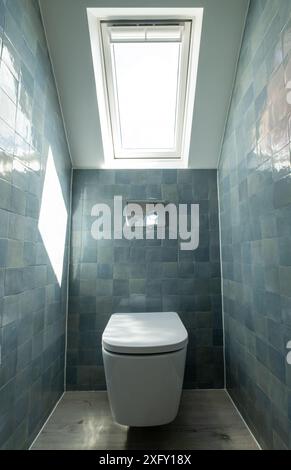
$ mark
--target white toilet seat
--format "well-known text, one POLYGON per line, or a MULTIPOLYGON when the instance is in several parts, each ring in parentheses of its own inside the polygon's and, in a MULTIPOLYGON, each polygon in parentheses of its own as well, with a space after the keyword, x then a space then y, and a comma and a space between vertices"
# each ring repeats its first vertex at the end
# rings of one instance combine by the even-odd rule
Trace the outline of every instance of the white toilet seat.
POLYGON ((188 342, 188 334, 178 315, 173 312, 154 312, 152 313, 132 313, 116 314, 112 315, 106 327, 102 337, 102 345, 105 350, 112 353, 125 354, 157 354, 173 352, 184 348, 188 342))

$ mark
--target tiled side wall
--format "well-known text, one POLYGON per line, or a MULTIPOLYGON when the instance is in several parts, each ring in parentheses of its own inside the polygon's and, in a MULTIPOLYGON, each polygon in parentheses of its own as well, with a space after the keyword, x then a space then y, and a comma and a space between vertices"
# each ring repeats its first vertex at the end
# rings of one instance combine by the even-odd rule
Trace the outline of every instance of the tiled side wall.
MULTIPOLYGON (((66 303, 66 268, 63 275, 63 283, 60 289, 38 229, 38 222, 42 198, 43 185, 49 148, 53 155, 66 206, 69 212, 70 164, 57 97, 37 2, 33 0, 0 0, 0 337, 1 351, 0 374, 0 449, 16 449, 27 448, 45 420, 63 390, 64 376, 65 323, 66 303)), ((65 266, 68 252, 65 251, 65 266)))
POLYGON ((222 237, 223 289, 226 348, 226 366, 227 386, 236 403, 264 448, 286 449, 291 447, 291 365, 286 364, 287 341, 291 339, 291 176, 290 169, 291 93, 287 104, 288 91, 286 87, 289 80, 291 90, 291 0, 252 0, 250 6, 224 145, 219 173, 220 204, 222 237))
POLYGON ((72 232, 68 334, 67 387, 73 390, 105 389, 105 384, 101 350, 101 335, 111 314, 115 312, 125 312, 178 311, 188 330, 190 339, 185 380, 185 387, 192 388, 198 387, 213 388, 223 386, 222 334, 221 309, 219 240, 218 233, 217 171, 163 171, 157 170, 133 171, 86 171, 74 171, 73 185, 72 232), (144 200, 148 198, 163 199, 168 202, 200 203, 200 247, 195 251, 180 251, 178 240, 135 240, 131 242, 126 240, 94 240, 90 233, 92 222, 96 219, 90 216, 93 204, 107 202, 112 206, 114 195, 121 195, 125 199, 144 200))

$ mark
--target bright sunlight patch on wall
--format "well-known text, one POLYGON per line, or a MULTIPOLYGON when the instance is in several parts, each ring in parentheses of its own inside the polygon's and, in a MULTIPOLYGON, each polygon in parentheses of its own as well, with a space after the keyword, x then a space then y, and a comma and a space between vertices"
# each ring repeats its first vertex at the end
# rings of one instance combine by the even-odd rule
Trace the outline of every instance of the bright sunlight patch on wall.
POLYGON ((51 149, 50 147, 49 151, 45 176, 39 220, 38 227, 53 269, 58 281, 59 285, 61 285, 62 280, 64 256, 65 249, 66 233, 68 216, 62 192, 51 149))

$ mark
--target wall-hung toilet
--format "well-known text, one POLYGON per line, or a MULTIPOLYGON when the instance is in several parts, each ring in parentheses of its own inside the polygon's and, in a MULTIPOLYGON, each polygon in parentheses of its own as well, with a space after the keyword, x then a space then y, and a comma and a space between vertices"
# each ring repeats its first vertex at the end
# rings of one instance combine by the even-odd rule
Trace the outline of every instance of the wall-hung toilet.
POLYGON ((102 338, 102 348, 108 394, 113 417, 117 423, 129 426, 156 426, 166 424, 175 419, 178 411, 181 395, 183 382, 188 336, 186 329, 176 313, 152 313, 116 314, 112 315, 104 331, 102 338))

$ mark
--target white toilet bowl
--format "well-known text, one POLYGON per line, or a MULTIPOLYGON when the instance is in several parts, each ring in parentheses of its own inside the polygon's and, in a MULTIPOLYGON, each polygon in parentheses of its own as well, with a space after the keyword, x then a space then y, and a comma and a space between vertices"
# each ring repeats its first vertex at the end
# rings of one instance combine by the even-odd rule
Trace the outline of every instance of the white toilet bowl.
POLYGON ((120 424, 134 427, 141 426, 156 426, 168 423, 175 419, 178 411, 182 391, 188 336, 187 332, 177 313, 153 313, 116 314, 112 315, 104 331, 102 339, 102 348, 108 394, 113 418, 120 424))

